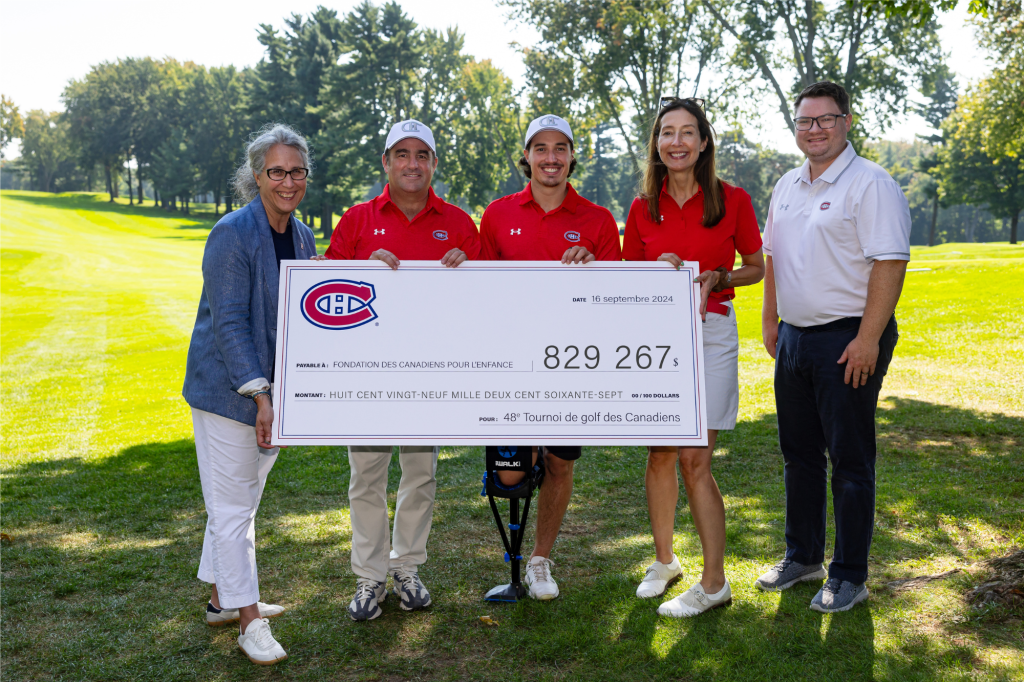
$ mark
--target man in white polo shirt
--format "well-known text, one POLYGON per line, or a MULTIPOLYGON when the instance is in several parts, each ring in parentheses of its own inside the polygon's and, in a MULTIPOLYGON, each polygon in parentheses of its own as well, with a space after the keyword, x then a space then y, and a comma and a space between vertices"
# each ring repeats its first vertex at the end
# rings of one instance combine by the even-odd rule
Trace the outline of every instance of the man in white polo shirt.
POLYGON ((901 188, 881 166, 858 156, 846 138, 852 124, 849 95, 841 85, 821 81, 805 88, 795 101, 796 143, 808 160, 781 178, 774 189, 763 236, 766 270, 762 325, 764 345, 775 361, 775 387, 780 443, 785 462, 786 557, 755 582, 760 589, 778 592, 804 580, 828 579, 809 607, 824 613, 845 611, 867 598, 866 580, 874 517, 876 452, 874 418, 880 388, 898 338, 895 312, 909 258, 910 209, 901 188), (836 534, 834 554, 826 575, 823 565, 826 535, 826 507, 829 459, 832 464, 832 489, 836 534))

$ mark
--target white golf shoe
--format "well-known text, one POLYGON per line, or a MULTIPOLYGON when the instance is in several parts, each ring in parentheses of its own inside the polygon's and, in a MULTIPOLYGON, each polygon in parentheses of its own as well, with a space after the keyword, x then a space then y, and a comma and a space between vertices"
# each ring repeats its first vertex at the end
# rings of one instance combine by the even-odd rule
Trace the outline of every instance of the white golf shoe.
POLYGON ((287 658, 287 654, 271 633, 268 618, 252 620, 247 627, 245 633, 238 637, 238 647, 244 652, 251 662, 261 665, 270 665, 287 658))
POLYGON ((527 566, 524 582, 529 587, 529 596, 541 601, 556 599, 559 595, 559 590, 557 584, 551 576, 550 567, 554 565, 547 557, 536 556, 531 558, 527 566))
POLYGON ((678 618, 695 616, 706 611, 728 605, 731 601, 731 588, 727 580, 724 586, 717 594, 708 595, 699 582, 695 584, 688 590, 681 595, 660 605, 657 612, 661 615, 678 618))
POLYGON ((665 591, 670 583, 682 574, 681 564, 674 554, 671 561, 668 565, 656 561, 649 567, 643 580, 638 587, 636 593, 638 598, 651 598, 661 596, 665 591))

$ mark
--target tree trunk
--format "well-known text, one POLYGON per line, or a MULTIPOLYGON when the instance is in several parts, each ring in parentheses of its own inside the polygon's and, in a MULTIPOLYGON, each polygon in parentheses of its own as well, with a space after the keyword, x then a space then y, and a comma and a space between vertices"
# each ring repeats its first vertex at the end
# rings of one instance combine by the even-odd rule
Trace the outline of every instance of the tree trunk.
POLYGON ((137 161, 137 178, 138 196, 140 208, 143 204, 144 195, 143 186, 143 178, 141 170, 141 164, 138 163, 138 158, 137 161))
POLYGON ((930 247, 935 245, 935 237, 937 221, 937 215, 939 206, 938 203, 938 194, 933 199, 933 208, 928 241, 928 246, 930 247))
POLYGON ((1011 218, 1010 237, 1010 245, 1017 245, 1017 232, 1019 216, 1020 211, 1015 211, 1011 218))
POLYGON ((228 192, 225 197, 225 213, 229 213, 233 211, 232 196, 230 192, 228 192))
POLYGON ((333 233, 332 216, 332 206, 325 199, 321 206, 321 216, 323 239, 330 239, 333 233))
MULTIPOLYGON (((129 194, 129 205, 132 206, 133 204, 133 198, 132 175, 130 164, 131 156, 126 154, 126 160, 128 175, 127 187, 129 194)), ((141 204, 141 197, 140 202, 141 204)))
POLYGON ((109 195, 109 200, 111 203, 114 202, 114 196, 113 185, 111 169, 109 164, 104 164, 107 191, 109 195))

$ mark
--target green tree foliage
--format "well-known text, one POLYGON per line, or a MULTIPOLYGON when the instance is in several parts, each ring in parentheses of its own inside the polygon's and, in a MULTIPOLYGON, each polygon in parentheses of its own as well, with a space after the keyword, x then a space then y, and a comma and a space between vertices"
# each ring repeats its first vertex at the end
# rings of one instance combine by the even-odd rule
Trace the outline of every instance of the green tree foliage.
MULTIPOLYGON (((266 55, 252 71, 251 78, 247 79, 246 96, 252 129, 271 122, 284 122, 294 127, 312 143, 317 164, 322 166, 323 157, 330 157, 332 140, 323 136, 325 110, 323 92, 327 77, 336 66, 342 52, 342 23, 334 10, 319 7, 307 19, 295 14, 286 19, 284 32, 279 32, 270 25, 262 24, 258 40, 266 49, 266 55)), ((310 176, 304 207, 307 222, 311 224, 310 213, 320 212, 326 236, 330 234, 330 217, 332 213, 332 200, 337 198, 329 188, 330 178, 322 172, 310 176)))
POLYGON ((33 110, 28 113, 24 120, 24 130, 22 136, 22 153, 20 164, 22 171, 28 174, 35 189, 46 192, 66 190, 75 185, 76 180, 81 174, 68 142, 69 125, 60 112, 45 112, 41 110, 33 110))
POLYGON ((993 72, 992 76, 980 82, 961 97, 957 109, 943 124, 946 144, 940 153, 939 178, 939 192, 945 204, 961 203, 986 207, 994 216, 1011 219, 1009 243, 1016 243, 1019 214, 1024 208, 1024 140, 1021 135, 1024 124, 1024 72, 1020 65, 1012 63, 993 72))
POLYGON ((921 22, 896 12, 888 14, 879 3, 868 4, 863 0, 800 1, 794 0, 743 0, 733 3, 720 3, 716 0, 702 0, 703 5, 732 38, 734 48, 729 62, 736 76, 749 81, 754 93, 777 102, 778 109, 791 131, 795 131, 791 103, 800 90, 816 81, 829 80, 840 83, 850 92, 855 119, 854 143, 859 149, 865 139, 882 134, 893 119, 912 107, 907 93, 913 85, 930 83, 945 66, 933 18, 921 22))
POLYGON ((716 149, 716 171, 723 180, 743 189, 750 195, 759 222, 762 226, 767 215, 772 192, 778 180, 786 173, 802 163, 802 159, 795 155, 781 153, 754 143, 747 139, 741 130, 730 130, 720 135, 716 149))
POLYGON ((166 199, 171 200, 177 197, 181 199, 183 212, 188 214, 190 197, 197 191, 201 182, 201 172, 196 157, 196 147, 184 128, 176 127, 171 132, 169 136, 154 152, 154 181, 166 199))
POLYGON ((4 95, 0 95, 0 159, 4 158, 3 151, 12 139, 20 139, 24 133, 24 123, 18 108, 11 99, 4 95))
POLYGON ((912 224, 910 239, 912 245, 939 244, 949 242, 976 242, 1006 240, 1009 234, 1008 225, 994 216, 983 207, 935 202, 938 183, 934 170, 929 170, 929 164, 934 164, 940 156, 941 147, 924 139, 919 139, 912 142, 883 141, 868 144, 869 150, 876 161, 884 167, 901 186, 908 200, 912 224))
POLYGON ((1001 1, 994 0, 987 18, 976 18, 978 40, 989 51, 998 63, 991 75, 970 88, 958 101, 956 109, 942 124, 945 145, 939 156, 939 164, 935 171, 939 178, 939 192, 945 204, 961 203, 985 207, 993 216, 1010 220, 1010 243, 1016 243, 1019 214, 1024 208, 1024 110, 1024 17, 1020 0, 1001 1))
POLYGON ((536 27, 542 38, 536 48, 523 51, 530 88, 530 114, 556 113, 574 122, 579 130, 576 136, 586 138, 590 129, 599 124, 613 123, 635 168, 639 173, 646 137, 663 95, 693 96, 701 93, 701 78, 722 43, 719 34, 695 0, 571 0, 556 3, 543 0, 505 0, 513 19, 536 27))

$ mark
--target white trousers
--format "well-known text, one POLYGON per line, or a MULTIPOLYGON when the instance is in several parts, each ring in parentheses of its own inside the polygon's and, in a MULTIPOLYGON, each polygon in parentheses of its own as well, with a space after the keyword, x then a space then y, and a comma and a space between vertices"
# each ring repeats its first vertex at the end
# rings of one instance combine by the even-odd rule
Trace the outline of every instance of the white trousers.
POLYGON ((216 584, 221 608, 234 609, 255 604, 260 600, 255 553, 255 536, 254 521, 268 474, 275 463, 279 448, 267 450, 258 447, 254 427, 231 419, 193 408, 192 413, 199 472, 208 517, 201 558, 197 577, 202 581, 216 584))
POLYGON ((389 570, 402 566, 413 567, 423 564, 427 558, 426 545, 431 527, 436 484, 436 467, 439 448, 427 446, 400 446, 400 460, 402 475, 398 490, 394 521, 393 541, 390 540, 387 495, 388 470, 392 456, 392 448, 388 446, 349 446, 351 476, 349 490, 352 535, 351 566, 357 576, 383 582, 389 570))

